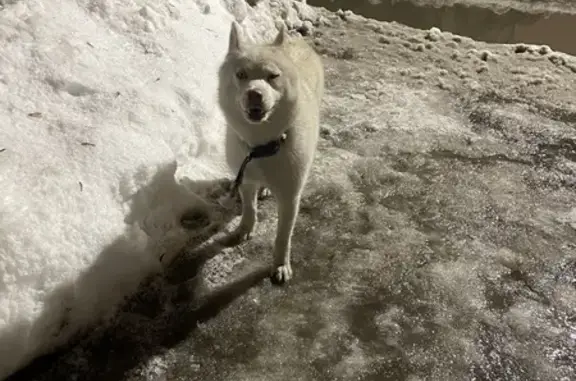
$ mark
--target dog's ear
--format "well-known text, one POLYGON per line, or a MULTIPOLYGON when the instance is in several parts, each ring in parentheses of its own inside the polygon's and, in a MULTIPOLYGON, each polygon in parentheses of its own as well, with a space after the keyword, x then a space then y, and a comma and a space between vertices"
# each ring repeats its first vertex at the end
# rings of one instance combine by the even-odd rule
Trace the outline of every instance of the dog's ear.
POLYGON ((229 46, 228 48, 229 52, 242 50, 243 43, 243 39, 242 32, 240 26, 236 21, 232 21, 231 26, 231 28, 229 38, 229 46))
POLYGON ((286 26, 284 22, 282 22, 279 27, 279 31, 274 41, 274 45, 281 46, 284 42, 288 40, 289 36, 288 37, 288 32, 286 26))

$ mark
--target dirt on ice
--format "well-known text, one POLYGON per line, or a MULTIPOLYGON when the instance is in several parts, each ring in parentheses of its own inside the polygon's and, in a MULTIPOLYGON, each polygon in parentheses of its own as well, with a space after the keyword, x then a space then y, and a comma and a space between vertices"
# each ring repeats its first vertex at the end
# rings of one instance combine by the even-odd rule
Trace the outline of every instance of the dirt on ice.
POLYGON ((273 200, 261 201, 260 222, 252 240, 234 248, 212 253, 208 245, 190 249, 177 260, 168 277, 155 279, 128 303, 113 326, 96 329, 76 344, 32 364, 9 380, 219 380, 305 380, 444 381, 483 380, 530 381, 573 380, 576 373, 576 92, 576 58, 543 46, 488 44, 435 29, 419 30, 397 24, 364 19, 351 13, 320 11, 320 22, 308 38, 322 55, 326 66, 326 94, 323 106, 322 138, 310 183, 307 187, 293 241, 294 281, 283 287, 275 287, 265 278, 274 236, 276 219, 273 200), (207 254, 217 254, 206 263, 207 254))
POLYGON ((308 4, 325 7, 333 11, 349 9, 355 13, 381 21, 392 21, 423 30, 433 27, 482 41, 498 43, 528 43, 549 45, 552 49, 576 55, 576 46, 573 41, 573 37, 576 33, 576 3, 572 1, 556 2, 467 0, 370 0, 309 0, 308 4))

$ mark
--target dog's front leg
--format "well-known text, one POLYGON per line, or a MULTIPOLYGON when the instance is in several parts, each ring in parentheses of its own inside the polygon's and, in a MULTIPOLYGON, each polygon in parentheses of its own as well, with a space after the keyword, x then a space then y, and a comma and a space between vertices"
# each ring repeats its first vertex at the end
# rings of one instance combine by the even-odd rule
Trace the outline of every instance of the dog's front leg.
POLYGON ((293 274, 291 267, 291 239, 299 208, 300 196, 298 193, 296 196, 279 195, 277 198, 278 208, 278 222, 274 250, 274 266, 271 281, 276 284, 282 284, 290 280, 293 274))

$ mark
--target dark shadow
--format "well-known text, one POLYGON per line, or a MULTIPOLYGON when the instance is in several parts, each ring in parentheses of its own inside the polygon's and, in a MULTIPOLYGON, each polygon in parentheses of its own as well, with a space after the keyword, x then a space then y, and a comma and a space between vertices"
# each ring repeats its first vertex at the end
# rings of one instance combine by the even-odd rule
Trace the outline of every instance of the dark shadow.
POLYGON ((125 221, 129 224, 126 233, 105 248, 91 266, 72 283, 62 285, 48 297, 42 315, 36 320, 32 329, 33 337, 38 337, 52 346, 40 348, 40 353, 46 353, 50 347, 56 350, 37 358, 22 369, 8 377, 5 381, 26 380, 122 380, 127 372, 186 338, 199 323, 211 318, 250 288, 268 276, 271 270, 267 267, 259 267, 216 289, 207 289, 203 277, 202 270, 206 262, 222 251, 225 234, 221 230, 238 213, 238 204, 232 211, 217 207, 217 200, 226 190, 229 184, 227 179, 199 182, 183 181, 177 184, 174 180, 175 162, 158 170, 148 184, 131 196, 131 208, 125 221), (195 221, 184 221, 191 229, 185 229, 179 225, 176 230, 183 235, 176 240, 176 245, 168 243, 166 253, 171 255, 170 264, 164 269, 159 258, 150 258, 150 251, 162 246, 164 237, 154 229, 169 220, 181 222, 191 216, 203 216, 195 221), (98 301, 105 300, 100 306, 87 304, 85 299, 98 301), (79 321, 84 322, 85 329, 79 333, 75 327, 79 321), (142 235, 153 235, 147 245, 143 245, 142 235), (109 309, 109 305, 119 305, 117 312, 112 314, 109 309), (161 206, 163 213, 153 213, 155 206, 161 206), (138 274, 153 274, 142 281, 138 274), (107 319, 105 324, 93 317, 107 319), (125 294, 133 295, 124 301, 125 294))
MULTIPOLYGON (((39 358, 25 368, 8 378, 7 381, 26 380, 66 380, 107 381, 124 380, 126 373, 144 363, 151 357, 159 354, 185 340, 199 324, 213 317, 253 286, 257 284, 268 276, 270 272, 269 267, 260 267, 237 279, 213 291, 198 295, 198 291, 203 288, 201 279, 194 278, 175 287, 168 286, 161 278, 157 278, 130 300, 119 315, 116 323, 103 330, 96 330, 74 345, 67 346, 54 353, 39 358), (165 305, 170 304, 171 309, 165 305)), ((203 263, 198 263, 192 270, 199 272, 203 263)))

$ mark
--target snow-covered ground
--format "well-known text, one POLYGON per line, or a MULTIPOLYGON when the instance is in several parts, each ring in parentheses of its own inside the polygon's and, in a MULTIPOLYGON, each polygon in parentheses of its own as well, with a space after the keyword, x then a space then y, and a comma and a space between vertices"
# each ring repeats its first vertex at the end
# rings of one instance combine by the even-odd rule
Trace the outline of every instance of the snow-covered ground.
POLYGON ((223 120, 216 104, 216 71, 225 53, 231 19, 241 21, 252 38, 267 38, 274 33, 274 20, 281 15, 290 23, 299 23, 305 8, 298 3, 298 13, 290 0, 261 3, 249 12, 245 0, 31 0, 27 1, 0 1, 0 242, 0 380, 36 356, 69 339, 78 330, 112 314, 120 301, 134 290, 146 276, 161 269, 159 258, 165 251, 177 251, 187 235, 178 223, 181 213, 203 203, 180 179, 211 180, 229 176, 221 155, 223 120))

